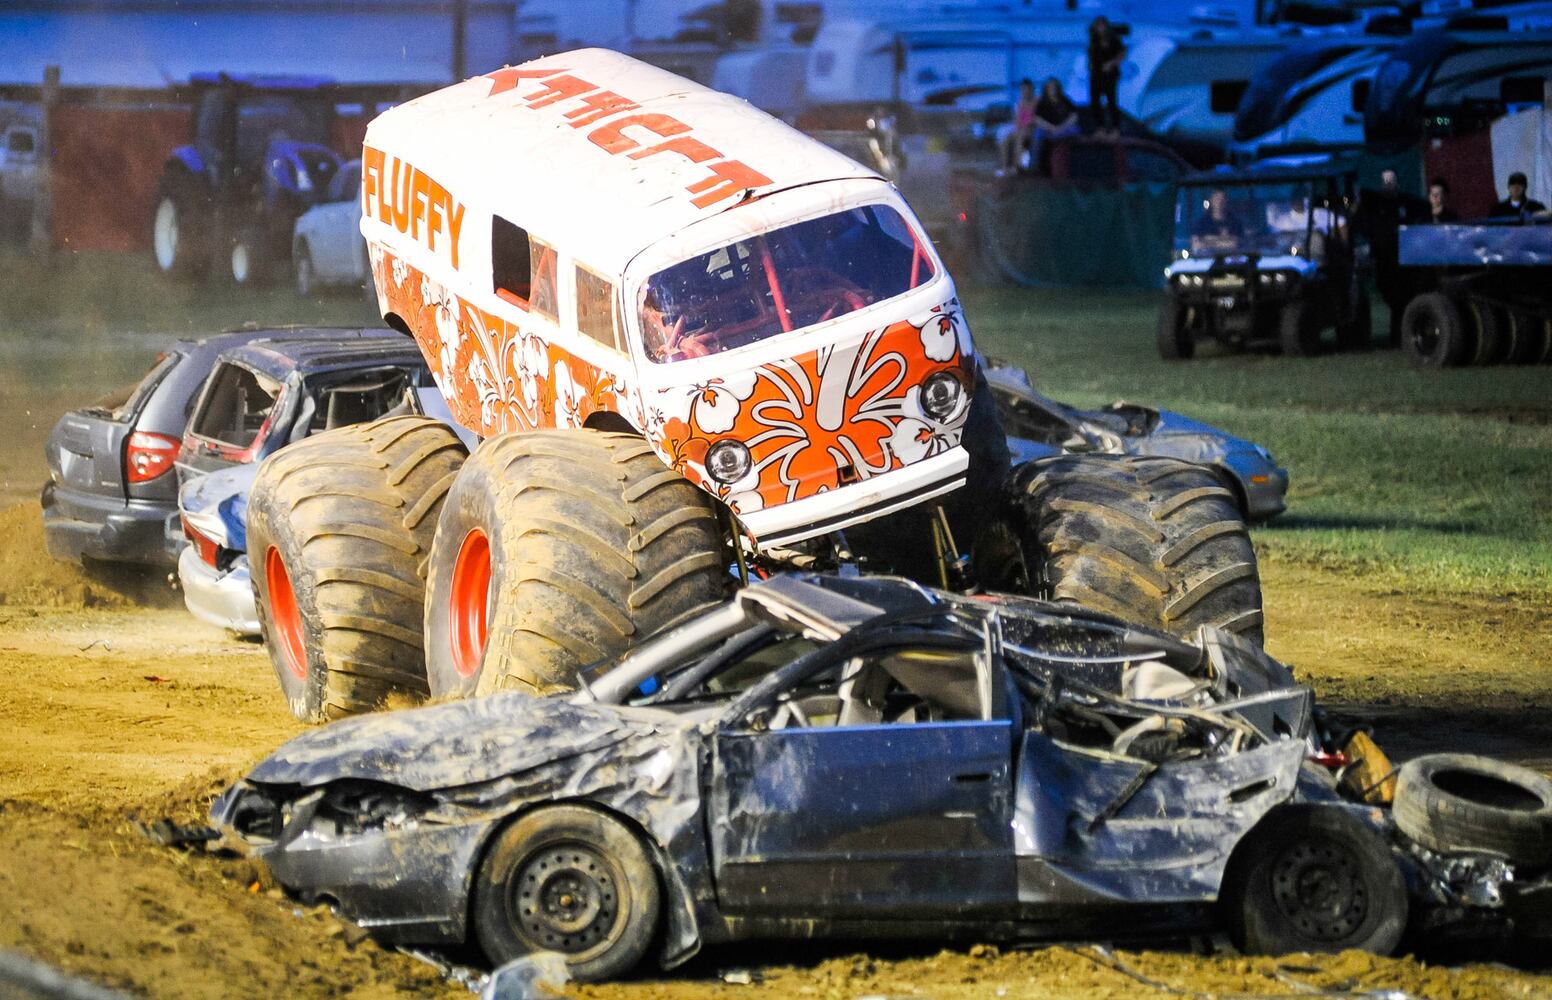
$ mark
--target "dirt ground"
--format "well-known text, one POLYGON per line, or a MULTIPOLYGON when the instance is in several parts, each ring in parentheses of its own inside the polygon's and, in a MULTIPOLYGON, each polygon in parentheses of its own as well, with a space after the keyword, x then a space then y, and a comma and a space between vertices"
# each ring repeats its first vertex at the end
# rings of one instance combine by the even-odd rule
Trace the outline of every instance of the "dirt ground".
MULTIPOLYGON (((155 576, 89 575, 45 558, 36 506, 15 502, 0 512, 0 661, 9 677, 0 718, 0 949, 15 949, 132 993, 160 997, 460 995, 424 963, 380 949, 321 910, 302 911, 246 863, 155 848, 134 830, 133 818, 196 820, 220 786, 301 727, 286 713, 262 649, 192 621, 155 576)), ((1273 562, 1264 567, 1271 651, 1295 664, 1326 698, 1354 716, 1377 718, 1379 741, 1403 756, 1431 749, 1474 749, 1552 768, 1552 664, 1545 655, 1552 608, 1510 599, 1419 599, 1313 569, 1273 562)), ((1090 944, 1004 952, 984 946, 949 951, 896 949, 866 955, 798 947, 712 951, 670 979, 575 990, 576 995, 600 998, 783 996, 808 997, 970 997, 1273 996, 1343 995, 1390 990, 1420 998, 1552 997, 1552 979, 1490 963, 1444 968, 1410 958, 1384 960, 1361 954, 1259 960, 1164 951, 1110 952, 1090 944), (720 974, 730 968, 755 969, 753 985, 726 984, 720 974)))

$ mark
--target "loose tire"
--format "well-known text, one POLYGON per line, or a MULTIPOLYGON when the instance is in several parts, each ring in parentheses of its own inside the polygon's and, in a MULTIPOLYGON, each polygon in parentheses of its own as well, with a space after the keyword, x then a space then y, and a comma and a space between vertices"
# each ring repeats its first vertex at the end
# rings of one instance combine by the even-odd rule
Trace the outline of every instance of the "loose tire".
POLYGON ((1459 309, 1449 296, 1439 291, 1416 296, 1407 306, 1401 320, 1402 345, 1413 363, 1421 367, 1449 367, 1465 363, 1473 342, 1468 333, 1459 309))
POLYGON ((302 243, 295 249, 293 264, 293 271, 297 295, 302 298, 310 298, 317 290, 315 269, 307 243, 302 243))
POLYGON ((1411 839, 1437 852, 1484 851, 1498 853, 1518 863, 1540 866, 1552 860, 1552 781, 1527 768, 1472 754, 1432 754, 1411 760, 1399 770, 1393 809, 1396 825, 1411 839))
POLYGON ((556 430, 506 434, 485 441, 462 469, 441 512, 431 553, 424 627, 430 689, 433 696, 486 694, 503 688, 542 692, 573 687, 576 668, 623 651, 629 644, 690 609, 724 596, 730 561, 711 502, 695 485, 666 467, 638 435, 587 430, 556 430))
POLYGON ((1351 318, 1337 327, 1337 346, 1340 351, 1366 351, 1372 347, 1372 314, 1370 298, 1367 289, 1360 286, 1353 307, 1353 314, 1351 318))
POLYGON ((1203 623, 1223 628, 1258 643, 1263 639, 1262 601, 1255 555, 1234 496, 1204 467, 1172 459, 1079 454, 1030 463, 1017 469, 1010 480, 1017 504, 1010 518, 978 538, 975 556, 977 578, 988 588, 1023 590, 1101 610, 1131 621, 1190 637, 1203 623), (1020 539, 1017 555, 1007 547, 1012 538, 1020 539))
POLYGON ((202 237, 207 221, 202 225, 197 217, 201 200, 197 180, 186 171, 178 169, 165 176, 160 185, 151 225, 151 241, 155 263, 162 274, 178 278, 189 278, 199 275, 208 263, 208 249, 202 237))
POLYGON ((1284 356, 1293 357, 1311 356, 1320 353, 1320 327, 1315 323, 1314 316, 1307 304, 1301 301, 1292 301, 1283 306, 1279 319, 1279 339, 1284 356))
POLYGON ((656 932, 662 908, 658 876, 645 846, 630 828, 605 812, 579 806, 557 805, 539 808, 518 818, 495 836, 477 873, 473 888, 472 918, 477 939, 494 967, 540 950, 562 953, 573 978, 583 982, 616 979, 632 970, 645 955, 656 932))
POLYGON ((1388 956, 1400 943, 1407 923, 1408 901, 1404 879, 1383 838, 1359 820, 1335 808, 1292 807, 1270 816, 1250 833, 1232 861, 1219 899, 1235 946, 1248 953, 1335 952, 1351 948, 1388 956))
POLYGON ((1161 308, 1157 323, 1156 337, 1159 356, 1165 360, 1188 360, 1194 355, 1194 341, 1187 323, 1189 311, 1185 305, 1172 297, 1168 297, 1161 308))
POLYGON ((1508 346, 1506 338, 1503 319, 1498 308, 1479 300, 1468 300, 1467 309, 1475 335, 1475 349, 1469 363, 1476 365, 1491 365, 1501 362, 1508 346))
POLYGON ((404 415, 318 434, 283 449, 263 463, 249 498, 248 525, 250 560, 262 633, 288 705, 300 720, 315 722, 377 708, 389 693, 400 692, 423 697, 427 692, 421 629, 425 588, 425 562, 442 502, 466 453, 448 426, 427 417, 404 415))

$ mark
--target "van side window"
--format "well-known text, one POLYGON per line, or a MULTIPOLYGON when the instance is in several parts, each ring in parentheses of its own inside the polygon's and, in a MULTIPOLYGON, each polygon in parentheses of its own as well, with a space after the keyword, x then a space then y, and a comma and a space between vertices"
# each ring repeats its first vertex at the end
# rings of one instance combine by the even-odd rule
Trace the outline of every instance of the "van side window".
POLYGON ((531 287, 533 292, 530 304, 532 311, 553 321, 558 320, 557 269, 556 253, 553 248, 530 236, 530 255, 533 262, 531 287))
POLYGON ((492 273, 494 289, 497 295, 515 304, 526 307, 531 293, 531 272, 529 236, 525 230, 499 217, 492 216, 492 273))
POLYGON ((604 345, 617 350, 621 349, 616 321, 617 313, 614 302, 614 285, 610 282, 579 265, 575 269, 577 321, 579 331, 604 345))
POLYGON ((266 427, 282 387, 279 382, 230 362, 221 364, 212 376, 202 410, 194 419, 193 434, 237 448, 250 447, 266 427))

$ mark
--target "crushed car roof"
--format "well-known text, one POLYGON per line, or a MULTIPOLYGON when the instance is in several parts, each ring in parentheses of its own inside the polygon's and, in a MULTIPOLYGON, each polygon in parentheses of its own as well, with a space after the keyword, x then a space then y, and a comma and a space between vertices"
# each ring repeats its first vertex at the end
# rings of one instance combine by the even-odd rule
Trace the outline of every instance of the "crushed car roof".
POLYGON ((365 146, 387 154, 381 186, 392 185, 401 158, 449 192, 460 206, 473 205, 465 231, 463 271, 474 261, 488 212, 514 222, 540 240, 560 242, 579 260, 607 272, 619 272, 640 251, 691 224, 735 207, 746 197, 837 178, 881 181, 877 174, 741 100, 607 49, 583 49, 542 58, 453 85, 385 112, 369 125, 365 146))
POLYGON ((326 340, 268 340, 250 343, 223 352, 222 358, 238 361, 265 373, 282 378, 295 371, 311 374, 338 369, 369 367, 376 365, 405 365, 424 366, 424 359, 414 341, 397 334, 381 337, 368 337, 339 343, 326 340))

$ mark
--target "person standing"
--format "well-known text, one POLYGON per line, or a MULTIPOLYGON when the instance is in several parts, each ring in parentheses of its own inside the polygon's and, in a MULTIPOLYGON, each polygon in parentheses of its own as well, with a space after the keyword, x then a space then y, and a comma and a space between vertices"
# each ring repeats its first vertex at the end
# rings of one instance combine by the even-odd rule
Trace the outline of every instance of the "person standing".
POLYGON ((1091 113, 1095 116, 1096 130, 1100 133, 1119 134, 1121 119, 1117 99, 1117 91, 1126 48, 1119 34, 1104 15, 1098 15, 1090 24, 1088 45, 1089 97, 1091 113))
POLYGON ((1516 171, 1510 174, 1507 180, 1508 197, 1494 205, 1489 217, 1512 219, 1522 222, 1528 220, 1530 216, 1546 211, 1545 204, 1527 197, 1527 179, 1524 173, 1516 171))
POLYGON ((1400 318, 1411 296, 1411 288, 1399 266, 1399 226, 1429 221, 1429 207, 1423 200, 1401 191, 1396 170, 1386 169, 1381 172, 1381 186, 1377 189, 1365 189, 1361 192, 1356 221, 1359 229, 1368 241, 1373 261, 1376 287, 1389 312, 1389 338, 1392 346, 1400 344, 1400 318))

